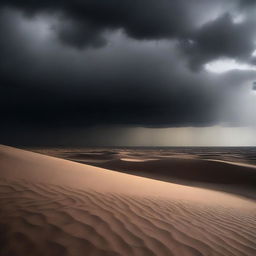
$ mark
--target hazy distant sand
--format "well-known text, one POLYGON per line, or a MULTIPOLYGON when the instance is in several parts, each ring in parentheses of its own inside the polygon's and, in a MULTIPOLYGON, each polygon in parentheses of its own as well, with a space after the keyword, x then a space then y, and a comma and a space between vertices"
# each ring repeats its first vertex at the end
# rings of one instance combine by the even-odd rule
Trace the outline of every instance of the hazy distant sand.
POLYGON ((0 145, 0 256, 39 255, 130 255, 173 255, 177 256, 198 255, 240 255, 256 256, 256 202, 220 192, 168 183, 107 170, 12 148, 0 145))

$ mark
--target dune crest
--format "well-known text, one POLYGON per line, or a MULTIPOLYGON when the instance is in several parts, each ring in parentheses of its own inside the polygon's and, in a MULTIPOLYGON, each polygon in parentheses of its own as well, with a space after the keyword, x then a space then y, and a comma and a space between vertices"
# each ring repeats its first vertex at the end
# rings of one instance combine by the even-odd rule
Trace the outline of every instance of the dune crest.
POLYGON ((75 255, 167 255, 182 256, 207 255, 240 256, 244 255, 255 256, 256 248, 256 206, 255 201, 243 199, 229 194, 152 180, 102 169, 12 148, 0 145, 0 231, 0 256, 11 255, 75 255))

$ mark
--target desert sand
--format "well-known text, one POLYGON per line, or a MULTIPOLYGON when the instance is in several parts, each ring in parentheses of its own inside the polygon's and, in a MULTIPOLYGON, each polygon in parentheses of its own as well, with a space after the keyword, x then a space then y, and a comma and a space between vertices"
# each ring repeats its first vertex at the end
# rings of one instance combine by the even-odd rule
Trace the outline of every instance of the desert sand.
POLYGON ((178 184, 209 189, 226 192, 242 196, 256 200, 256 164, 255 160, 256 150, 253 148, 227 148, 192 148, 133 148, 68 148, 62 147, 60 148, 29 148, 29 150, 39 153, 98 167, 130 174, 178 184))
MULTIPOLYGON (((66 160, 0 145, 0 256, 47 255, 146 255, 164 255, 185 256, 195 255, 238 256, 243 255, 256 256, 256 201, 234 195, 204 188, 198 188, 170 183, 162 181, 140 177, 73 162, 66 160)), ((218 163, 226 170, 224 163, 218 163)))

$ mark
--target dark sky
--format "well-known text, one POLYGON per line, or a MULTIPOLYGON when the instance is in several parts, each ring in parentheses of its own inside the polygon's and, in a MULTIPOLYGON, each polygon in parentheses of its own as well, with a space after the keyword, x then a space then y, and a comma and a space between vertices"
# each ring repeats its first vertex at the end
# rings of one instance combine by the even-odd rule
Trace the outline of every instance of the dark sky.
MULTIPOLYGON (((54 0, 48 1, 16 0, 0 1, 0 104, 1 124, 0 143, 11 144, 66 144, 79 141, 78 137, 94 127, 93 144, 100 144, 99 135, 104 127, 112 127, 113 141, 121 138, 113 136, 124 129, 141 127, 158 129, 172 127, 256 127, 256 94, 253 90, 253 83, 256 79, 256 1, 252 0, 86 0, 54 0), (219 73, 207 67, 217 68, 219 73)), ((80 143, 86 145, 86 138, 80 143)))

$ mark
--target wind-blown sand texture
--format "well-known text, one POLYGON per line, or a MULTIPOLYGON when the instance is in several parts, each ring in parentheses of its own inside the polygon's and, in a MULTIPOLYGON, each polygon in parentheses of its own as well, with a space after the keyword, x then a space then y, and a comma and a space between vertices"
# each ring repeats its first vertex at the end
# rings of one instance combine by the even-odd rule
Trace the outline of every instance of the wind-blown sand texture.
POLYGON ((169 183, 130 175, 72 162, 0 145, 0 256, 47 255, 172 255, 178 256, 197 255, 239 256, 245 255, 256 256, 256 202, 221 192, 169 183))

